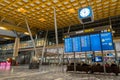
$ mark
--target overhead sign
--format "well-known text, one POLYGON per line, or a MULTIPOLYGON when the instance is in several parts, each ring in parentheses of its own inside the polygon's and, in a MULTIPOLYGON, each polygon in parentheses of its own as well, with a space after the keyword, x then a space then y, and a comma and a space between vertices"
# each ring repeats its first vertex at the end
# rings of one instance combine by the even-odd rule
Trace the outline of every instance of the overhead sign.
POLYGON ((69 37, 70 36, 82 34, 88 33, 99 32, 105 32, 105 30, 108 32, 110 32, 110 25, 106 25, 108 26, 102 26, 94 28, 87 29, 78 31, 71 32, 69 33, 65 33, 64 35, 69 37))
POLYGON ((73 47, 73 51, 76 52, 81 52, 81 42, 80 37, 74 37, 73 40, 73 45, 74 43, 73 47))
POLYGON ((73 47, 72 38, 65 38, 65 48, 64 46, 65 50, 66 54, 68 52, 73 52, 73 47))
POLYGON ((113 43, 112 36, 111 32, 107 32, 105 33, 101 33, 101 37, 102 47, 103 50, 113 50, 114 48, 113 43))

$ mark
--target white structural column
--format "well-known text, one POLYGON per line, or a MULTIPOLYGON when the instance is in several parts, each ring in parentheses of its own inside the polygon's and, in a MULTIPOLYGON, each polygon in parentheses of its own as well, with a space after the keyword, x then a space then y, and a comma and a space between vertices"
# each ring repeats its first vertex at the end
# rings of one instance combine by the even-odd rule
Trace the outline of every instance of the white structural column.
POLYGON ((44 43, 42 51, 41 61, 41 65, 42 64, 44 56, 46 43, 47 42, 48 30, 47 30, 44 43))
POLYGON ((20 38, 16 37, 15 40, 13 51, 13 56, 14 58, 18 56, 19 48, 20 38))
POLYGON ((54 20, 55 32, 56 44, 57 52, 58 56, 58 60, 59 60, 59 56, 58 45, 58 38, 57 25, 56 14, 56 10, 54 6, 54 20))
POLYGON ((27 20, 25 16, 25 22, 27 26, 28 31, 30 35, 30 37, 32 41, 35 53, 35 57, 37 57, 36 54, 37 56, 37 52, 34 40, 33 41, 33 37, 31 31, 29 27, 28 21, 27 20))

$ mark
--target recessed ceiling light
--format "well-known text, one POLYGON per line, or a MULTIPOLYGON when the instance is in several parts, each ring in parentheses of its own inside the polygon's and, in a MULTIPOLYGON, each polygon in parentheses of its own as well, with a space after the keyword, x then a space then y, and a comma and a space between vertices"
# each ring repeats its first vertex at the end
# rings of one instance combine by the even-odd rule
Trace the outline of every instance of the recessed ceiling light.
POLYGON ((31 8, 29 6, 25 6, 25 8, 31 8))
POLYGON ((68 5, 67 8, 70 8, 72 6, 68 5))
POLYGON ((6 30, 8 29, 4 27, 0 27, 0 29, 5 30, 6 30))
POLYGON ((116 2, 118 0, 112 0, 112 2, 116 2))
POLYGON ((24 2, 28 2, 28 0, 23 0, 24 2))
POLYGON ((45 12, 43 9, 41 12, 45 12))
POLYGON ((1 3, 0 4, 0 5, 5 6, 5 4, 1 3))
POLYGON ((24 32, 24 34, 29 35, 29 33, 28 32, 24 32))
POLYGON ((76 0, 70 0, 70 2, 74 2, 76 0))
POLYGON ((15 7, 19 7, 18 6, 14 4, 13 6, 15 7))
POLYGON ((68 2, 64 2, 65 5, 69 3, 68 2))
POLYGON ((75 3, 74 5, 73 3, 73 6, 77 6, 78 4, 79 3, 75 3))
POLYGON ((59 4, 56 6, 60 7, 63 5, 59 4))
POLYGON ((4 37, 4 39, 10 39, 12 38, 4 37))
POLYGON ((42 0, 44 2, 47 0, 42 0))
POLYGON ((34 3, 39 4, 40 4, 40 1, 38 0, 34 3))
POLYGON ((43 18, 38 19, 42 22, 43 22, 47 21, 43 18))
POLYGON ((103 4, 108 4, 110 2, 106 2, 103 4))
POLYGON ((38 7, 35 9, 39 10, 41 8, 38 7))
POLYGON ((10 2, 7 0, 5 0, 3 1, 9 4, 10 2))
POLYGON ((29 5, 33 7, 35 5, 32 3, 29 5))
POLYGON ((23 13, 27 12, 25 9, 21 8, 20 8, 16 11, 23 13))
POLYGON ((51 9, 47 8, 48 11, 51 9))
POLYGON ((18 2, 19 6, 20 5, 24 4, 22 2, 18 2))
POLYGON ((97 0, 96 3, 102 2, 101 1, 101 0, 97 0))
POLYGON ((43 8, 46 6, 44 5, 40 6, 43 8))
POLYGON ((69 9, 67 12, 71 13, 75 13, 75 9, 71 8, 73 9, 69 9))
POLYGON ((59 1, 57 0, 53 0, 54 3, 57 3, 59 1))
POLYGON ((47 5, 50 6, 51 4, 52 3, 48 2, 47 5))
POLYGON ((36 10, 33 9, 30 11, 34 12, 36 10))

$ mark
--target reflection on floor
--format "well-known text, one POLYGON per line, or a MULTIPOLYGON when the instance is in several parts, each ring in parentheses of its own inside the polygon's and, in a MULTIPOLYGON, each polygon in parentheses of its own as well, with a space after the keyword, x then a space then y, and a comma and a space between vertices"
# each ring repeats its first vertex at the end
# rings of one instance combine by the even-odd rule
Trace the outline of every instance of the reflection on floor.
POLYGON ((28 65, 23 65, 25 66, 17 66, 11 67, 13 68, 9 71, 5 70, 4 72, 4 70, 0 70, 0 80, 120 80, 120 75, 118 76, 114 76, 116 75, 112 73, 106 74, 99 73, 93 74, 86 74, 83 72, 79 73, 67 72, 65 70, 65 66, 63 67, 51 65, 49 66, 41 66, 40 69, 28 69, 28 65))

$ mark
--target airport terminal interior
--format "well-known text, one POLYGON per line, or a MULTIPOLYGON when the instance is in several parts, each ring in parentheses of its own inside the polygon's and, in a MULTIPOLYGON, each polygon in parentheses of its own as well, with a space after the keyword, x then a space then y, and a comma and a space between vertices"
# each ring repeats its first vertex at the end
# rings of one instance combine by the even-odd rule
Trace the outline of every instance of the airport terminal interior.
POLYGON ((120 0, 0 0, 0 80, 120 80, 120 22, 120 0))

